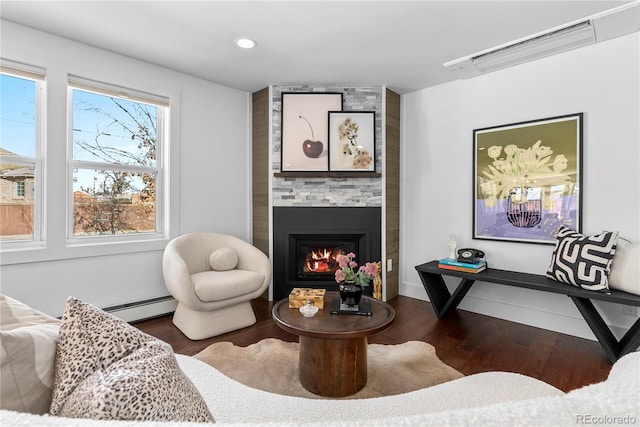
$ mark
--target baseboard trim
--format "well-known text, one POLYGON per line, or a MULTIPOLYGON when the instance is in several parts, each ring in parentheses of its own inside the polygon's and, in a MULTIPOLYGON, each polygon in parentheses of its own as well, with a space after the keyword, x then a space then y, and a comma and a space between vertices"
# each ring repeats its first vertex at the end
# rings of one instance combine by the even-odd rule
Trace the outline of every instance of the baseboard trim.
POLYGON ((174 312, 177 306, 177 301, 170 295, 146 300, 123 304, 102 309, 112 314, 119 318, 128 322, 135 322, 163 316, 174 312))

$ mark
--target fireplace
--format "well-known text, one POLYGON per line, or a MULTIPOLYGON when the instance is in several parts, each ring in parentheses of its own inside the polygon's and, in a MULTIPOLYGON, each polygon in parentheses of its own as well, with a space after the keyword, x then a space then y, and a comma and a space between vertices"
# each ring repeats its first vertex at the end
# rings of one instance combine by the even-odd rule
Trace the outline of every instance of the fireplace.
POLYGON ((337 268, 336 257, 340 254, 355 253, 359 264, 381 260, 381 209, 374 207, 353 208, 349 207, 314 208, 308 207, 275 207, 273 218, 273 257, 274 299, 278 300, 286 297, 294 287, 321 288, 337 292, 337 285, 334 279, 334 274, 337 268))
POLYGON ((321 235, 323 236, 305 234, 301 235, 295 234, 289 234, 291 241, 290 246, 295 262, 291 262, 290 265, 294 270, 290 276, 298 280, 308 281, 327 280, 333 280, 334 273, 338 269, 337 256, 342 254, 345 255, 351 252, 355 253, 359 253, 359 235, 346 235, 342 234, 332 235, 321 235))

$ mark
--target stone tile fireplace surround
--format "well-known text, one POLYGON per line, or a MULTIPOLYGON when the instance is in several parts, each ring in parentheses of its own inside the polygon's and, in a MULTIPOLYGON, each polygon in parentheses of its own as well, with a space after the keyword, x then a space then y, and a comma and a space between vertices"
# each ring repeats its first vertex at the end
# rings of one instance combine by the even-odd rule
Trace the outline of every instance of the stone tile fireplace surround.
MULTIPOLYGON (((382 260, 383 255, 397 265, 397 207, 389 211, 389 206, 397 206, 397 166, 399 115, 399 96, 383 87, 348 87, 272 86, 253 94, 253 237, 255 245, 271 256, 274 268, 273 286, 271 294, 274 300, 285 298, 292 287, 317 287, 337 289, 332 272, 324 277, 283 279, 284 274, 295 264, 300 262, 295 254, 289 258, 291 245, 300 245, 297 240, 303 241, 302 246, 313 246, 316 238, 323 243, 332 243, 357 253, 359 263, 382 260), (375 111, 376 173, 354 174, 337 174, 281 173, 280 163, 281 135, 281 97, 283 92, 343 92, 343 111, 375 111), (288 230, 286 239, 281 239, 281 215, 284 211, 287 225, 295 218, 302 218, 302 224, 311 227, 288 230), (342 223, 357 225, 350 230, 335 228, 342 223), (347 212, 359 212, 356 219, 343 217, 347 212), (367 230, 363 231, 363 218, 369 218, 372 224, 366 226, 367 230), (269 176, 269 185, 262 179, 265 175, 269 176), (387 209, 385 222, 383 224, 383 209, 387 209), (351 244, 357 244, 356 250, 349 249, 351 244), (317 218, 309 221, 309 212, 317 218), (381 252, 386 241, 386 253, 381 252), (388 169, 390 161, 392 169, 388 169)), ((384 271, 383 278, 388 298, 397 295, 397 273, 384 271)))
MULTIPOLYGON (((293 287, 311 287, 338 290, 332 273, 300 277, 296 272, 299 262, 296 248, 303 241, 316 240, 320 243, 351 243, 349 251, 357 253, 357 263, 381 260, 381 233, 382 179, 378 177, 356 177, 304 176, 284 177, 274 176, 272 181, 273 231, 273 295, 275 300, 285 298, 293 287)), ((281 96, 283 92, 343 92, 343 111, 375 111, 376 171, 382 171, 382 100, 382 87, 336 87, 272 86, 272 173, 280 172, 281 127, 281 96)))

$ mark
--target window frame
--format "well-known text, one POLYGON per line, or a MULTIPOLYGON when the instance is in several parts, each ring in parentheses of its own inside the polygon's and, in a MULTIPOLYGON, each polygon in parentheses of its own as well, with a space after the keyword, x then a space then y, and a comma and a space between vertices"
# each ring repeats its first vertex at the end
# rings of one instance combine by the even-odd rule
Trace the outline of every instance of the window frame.
MULTIPOLYGON (((68 80, 71 72, 57 68, 52 72, 48 72, 40 95, 42 110, 40 133, 40 174, 36 197, 40 197, 40 203, 36 205, 39 210, 41 241, 14 241, 0 242, 0 266, 69 260, 127 254, 139 257, 156 256, 163 251, 167 243, 180 233, 180 156, 182 94, 181 89, 168 82, 157 82, 137 73, 118 74, 117 80, 124 85, 138 88, 146 94, 162 94, 163 99, 171 102, 166 108, 165 151, 162 161, 163 175, 159 176, 157 184, 163 187, 163 193, 157 193, 155 197, 162 197, 165 210, 161 225, 164 235, 142 235, 135 239, 84 239, 69 242, 67 238, 67 196, 69 184, 67 145, 68 117, 68 80)), ((111 70, 102 68, 97 70, 91 66, 84 74, 93 74, 102 81, 114 81, 111 70)), ((4 64, 4 58, 0 57, 0 64, 4 64)), ((47 70, 43 65, 39 70, 47 70)))
MULTIPOLYGON (((0 162, 9 162, 34 168, 34 179, 33 186, 34 196, 30 198, 33 202, 33 238, 25 240, 2 240, 0 246, 0 252, 44 247, 46 242, 44 197, 45 181, 45 162, 44 162, 46 126, 46 70, 43 68, 3 58, 0 58, 0 73, 9 76, 35 82, 35 138, 34 157, 18 155, 14 156, 0 156, 0 162)), ((26 182, 24 199, 29 199, 26 194, 27 189, 26 182)))
POLYGON ((78 246, 108 244, 119 242, 141 242, 162 239, 166 239, 170 232, 166 219, 169 215, 168 198, 164 197, 167 191, 165 186, 168 182, 168 168, 165 162, 165 153, 170 152, 170 135, 168 131, 170 122, 169 103, 168 98, 139 91, 112 84, 105 83, 76 76, 69 74, 67 88, 67 222, 67 246, 78 246), (73 99, 74 89, 104 96, 157 106, 157 116, 156 165, 152 167, 79 160, 73 160, 73 114, 74 110, 73 99), (80 169, 99 169, 113 171, 151 173, 155 175, 155 231, 151 232, 82 236, 74 235, 74 215, 73 182, 74 172, 80 169))

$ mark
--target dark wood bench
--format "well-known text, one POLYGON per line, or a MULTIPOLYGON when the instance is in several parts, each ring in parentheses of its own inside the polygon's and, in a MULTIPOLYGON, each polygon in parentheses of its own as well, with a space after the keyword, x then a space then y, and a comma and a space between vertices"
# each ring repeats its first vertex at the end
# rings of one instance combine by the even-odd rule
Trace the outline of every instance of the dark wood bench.
POLYGON ((525 273, 489 268, 477 274, 438 268, 438 261, 433 261, 416 266, 420 278, 438 318, 443 318, 451 310, 456 308, 476 281, 500 284, 566 295, 570 297, 593 332, 603 348, 607 356, 612 363, 624 355, 637 349, 640 345, 640 319, 637 320, 621 339, 617 340, 594 306, 591 300, 598 300, 633 306, 640 306, 640 296, 616 290, 611 290, 610 294, 588 290, 554 281, 543 275, 525 273), (454 292, 450 293, 442 276, 449 276, 456 277, 461 279, 454 292))

